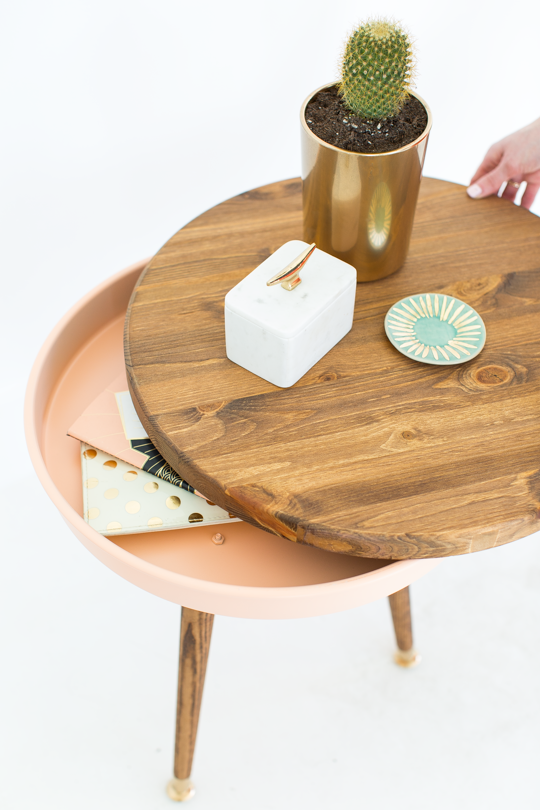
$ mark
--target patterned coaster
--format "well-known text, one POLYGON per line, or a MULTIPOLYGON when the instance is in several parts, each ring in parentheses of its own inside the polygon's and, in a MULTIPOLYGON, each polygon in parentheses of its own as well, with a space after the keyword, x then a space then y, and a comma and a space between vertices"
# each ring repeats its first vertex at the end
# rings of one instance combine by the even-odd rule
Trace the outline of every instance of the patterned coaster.
POLYGON ((385 319, 385 331, 391 343, 403 354, 423 363, 442 365, 451 365, 465 362, 477 356, 484 346, 486 338, 486 329, 482 318, 472 307, 456 298, 441 294, 427 293, 402 299, 388 310, 385 319))
POLYGON ((196 495, 112 456, 81 442, 81 454, 84 512, 85 521, 100 533, 106 535, 127 534, 189 527, 197 524, 208 525, 235 522, 240 520, 218 506, 196 495))

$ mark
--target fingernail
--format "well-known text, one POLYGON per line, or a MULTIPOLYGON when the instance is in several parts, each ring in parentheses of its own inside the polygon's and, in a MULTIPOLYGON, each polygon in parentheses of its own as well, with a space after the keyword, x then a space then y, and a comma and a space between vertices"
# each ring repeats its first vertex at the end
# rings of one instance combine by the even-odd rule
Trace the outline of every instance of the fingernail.
POLYGON ((467 189, 467 191, 468 195, 472 198, 476 198, 480 196, 482 194, 482 190, 480 186, 476 184, 475 184, 471 186, 467 189))

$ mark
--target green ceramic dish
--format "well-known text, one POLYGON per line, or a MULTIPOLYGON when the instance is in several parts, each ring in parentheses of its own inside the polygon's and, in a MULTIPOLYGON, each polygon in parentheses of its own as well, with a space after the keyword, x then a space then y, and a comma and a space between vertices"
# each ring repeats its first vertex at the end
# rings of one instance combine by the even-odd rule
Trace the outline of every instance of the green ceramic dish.
POLYGON ((465 362, 477 356, 483 348, 486 338, 486 329, 482 318, 472 307, 456 298, 438 293, 427 293, 402 299, 388 310, 385 319, 385 331, 391 343, 403 354, 420 362, 439 365, 451 365, 465 362))

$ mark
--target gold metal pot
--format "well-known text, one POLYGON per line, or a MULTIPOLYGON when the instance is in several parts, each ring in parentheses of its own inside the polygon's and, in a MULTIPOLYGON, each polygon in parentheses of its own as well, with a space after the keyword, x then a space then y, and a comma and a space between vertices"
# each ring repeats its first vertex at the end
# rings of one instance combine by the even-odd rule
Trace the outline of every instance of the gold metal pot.
POLYGON ((427 143, 432 123, 431 111, 421 97, 411 92, 425 107, 428 118, 426 129, 419 138, 398 150, 380 154, 366 154, 347 151, 324 142, 309 129, 305 117, 306 106, 317 93, 335 85, 331 83, 318 89, 305 100, 301 109, 304 240, 352 265, 357 269, 358 281, 370 281, 384 278, 400 268, 407 256, 427 143))

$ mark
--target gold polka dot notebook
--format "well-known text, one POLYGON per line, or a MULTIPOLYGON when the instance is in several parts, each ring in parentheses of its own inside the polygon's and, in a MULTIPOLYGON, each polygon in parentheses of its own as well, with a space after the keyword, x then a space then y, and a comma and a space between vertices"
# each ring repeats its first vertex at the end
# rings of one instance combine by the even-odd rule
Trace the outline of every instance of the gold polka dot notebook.
POLYGON ((189 527, 202 524, 207 525, 235 522, 240 520, 218 506, 194 494, 110 455, 85 443, 81 443, 81 457, 83 488, 84 516, 87 523, 103 535, 127 534, 189 527))

